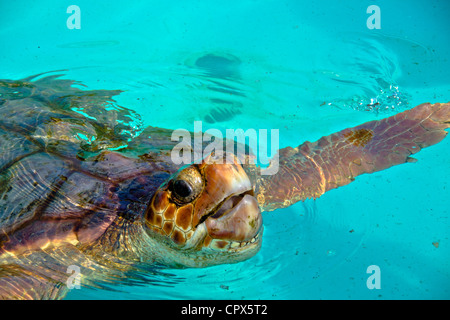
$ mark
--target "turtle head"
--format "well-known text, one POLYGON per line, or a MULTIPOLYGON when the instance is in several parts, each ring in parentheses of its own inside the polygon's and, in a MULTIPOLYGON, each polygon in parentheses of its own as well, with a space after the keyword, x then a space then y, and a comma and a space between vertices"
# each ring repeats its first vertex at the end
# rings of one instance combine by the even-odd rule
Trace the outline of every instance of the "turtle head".
POLYGON ((175 250, 174 259, 181 265, 202 267, 216 264, 238 262, 252 257, 260 249, 262 234, 262 216, 256 199, 253 194, 253 189, 249 178, 235 156, 228 157, 221 156, 209 156, 200 164, 195 164, 182 168, 160 187, 155 193, 145 215, 145 223, 149 232, 153 236, 160 239, 171 248, 175 250), (225 158, 233 161, 224 161, 225 158))

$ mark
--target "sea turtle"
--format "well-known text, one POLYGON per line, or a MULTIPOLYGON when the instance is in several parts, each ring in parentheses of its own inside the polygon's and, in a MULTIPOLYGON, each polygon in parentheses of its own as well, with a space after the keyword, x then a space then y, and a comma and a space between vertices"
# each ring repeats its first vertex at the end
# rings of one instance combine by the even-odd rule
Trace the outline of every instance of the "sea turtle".
POLYGON ((242 261, 256 254, 261 245, 263 228, 261 212, 286 207, 308 198, 317 198, 329 190, 348 184, 361 174, 382 170, 398 164, 414 161, 411 155, 443 139, 450 124, 450 104, 424 104, 382 120, 373 121, 329 135, 313 143, 306 142, 295 148, 287 147, 278 151, 278 174, 264 176, 248 154, 243 161, 237 155, 225 163, 223 154, 213 154, 192 165, 175 164, 170 157, 175 142, 170 139, 172 131, 155 127, 140 128, 132 121, 138 117, 130 110, 116 106, 112 97, 121 91, 89 90, 78 88, 82 84, 56 76, 43 74, 18 80, 0 80, 0 297, 4 299, 36 299, 63 298, 68 289, 70 277, 81 275, 83 284, 100 286, 124 278, 124 273, 141 270, 156 271, 150 266, 199 267, 242 261))

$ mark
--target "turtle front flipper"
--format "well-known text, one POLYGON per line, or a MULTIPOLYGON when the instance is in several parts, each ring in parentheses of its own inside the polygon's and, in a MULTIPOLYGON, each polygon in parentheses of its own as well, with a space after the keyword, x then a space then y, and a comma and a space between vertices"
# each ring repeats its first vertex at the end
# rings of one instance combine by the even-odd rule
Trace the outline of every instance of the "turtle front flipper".
POLYGON ((269 211, 289 206, 297 202, 311 198, 316 199, 329 190, 345 185, 355 180, 355 177, 364 173, 371 173, 383 170, 395 165, 417 161, 409 156, 415 154, 423 148, 433 145, 441 141, 448 132, 444 130, 450 127, 450 103, 440 104, 425 103, 393 116, 381 120, 368 122, 353 128, 349 128, 322 138, 313 143, 306 142, 296 148, 287 147, 279 150, 278 157, 279 171, 274 175, 262 176, 258 181, 256 188, 259 203, 263 211, 269 211))

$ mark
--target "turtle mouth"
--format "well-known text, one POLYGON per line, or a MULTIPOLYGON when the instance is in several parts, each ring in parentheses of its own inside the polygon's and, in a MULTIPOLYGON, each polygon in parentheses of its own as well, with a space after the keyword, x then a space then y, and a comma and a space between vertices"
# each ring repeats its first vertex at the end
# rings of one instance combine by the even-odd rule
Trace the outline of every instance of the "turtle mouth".
POLYGON ((242 193, 230 195, 223 200, 214 208, 207 214, 202 217, 196 227, 208 219, 217 219, 227 215, 236 208, 246 195, 254 197, 254 194, 253 190, 248 190, 242 193))
POLYGON ((221 202, 216 207, 205 219, 204 223, 208 234, 213 239, 209 246, 215 247, 216 249, 237 248, 245 247, 249 244, 255 242, 262 229, 262 219, 259 207, 252 190, 248 190, 242 193, 230 195, 221 202))
POLYGON ((226 215, 237 206, 246 195, 254 196, 254 194, 253 190, 249 190, 245 192, 240 194, 234 195, 232 195, 228 197, 217 206, 215 212, 213 210, 213 213, 209 215, 209 217, 214 218, 219 218, 226 215))
POLYGON ((216 252, 246 252, 249 253, 241 257, 246 260, 245 256, 250 256, 256 253, 261 244, 263 229, 261 213, 252 189, 243 192, 231 194, 226 197, 209 212, 202 217, 196 226, 194 234, 187 242, 183 249, 195 248, 197 250, 203 247, 210 249, 216 252))

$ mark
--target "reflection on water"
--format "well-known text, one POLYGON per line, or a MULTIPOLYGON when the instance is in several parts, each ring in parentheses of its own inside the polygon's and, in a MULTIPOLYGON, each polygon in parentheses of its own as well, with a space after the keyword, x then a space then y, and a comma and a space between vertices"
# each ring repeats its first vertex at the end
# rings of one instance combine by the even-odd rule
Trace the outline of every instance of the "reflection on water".
POLYGON ((240 75, 239 66, 242 62, 237 57, 230 55, 218 55, 209 53, 200 57, 195 60, 195 67, 199 68, 204 70, 207 76, 219 79, 225 79, 229 78, 234 79, 239 79, 240 75))
MULTIPOLYGON (((179 61, 173 61, 173 65, 149 65, 141 64, 142 69, 128 70, 115 66, 112 72, 118 74, 117 79, 121 81, 120 86, 130 87, 124 95, 134 99, 130 100, 145 120, 152 119, 151 126, 166 122, 174 128, 191 126, 194 120, 203 120, 208 126, 221 128, 233 126, 248 127, 260 126, 264 127, 293 128, 295 124, 313 119, 339 116, 336 109, 347 115, 355 111, 367 111, 375 113, 397 112, 409 107, 410 92, 402 86, 404 76, 403 63, 391 42, 381 37, 351 36, 342 40, 338 49, 325 46, 313 54, 304 51, 304 56, 294 64, 281 66, 260 59, 249 53, 239 55, 215 51, 194 53, 187 57, 176 57, 179 61), (168 108, 176 110, 178 116, 176 120, 165 112, 168 108), (336 54, 329 57, 329 50, 334 50, 336 54)), ((406 47, 405 43, 400 42, 399 47, 406 47)))
POLYGON ((241 72, 240 68, 241 62, 238 57, 228 54, 218 54, 208 53, 196 58, 192 57, 186 61, 186 66, 192 69, 191 74, 196 74, 198 78, 202 83, 196 88, 200 90, 204 89, 205 97, 209 97, 209 110, 206 111, 203 119, 206 123, 211 124, 230 121, 237 115, 242 113, 243 102, 239 101, 241 98, 245 99, 246 93, 242 89, 241 72), (196 61, 192 62, 193 58, 196 61))

